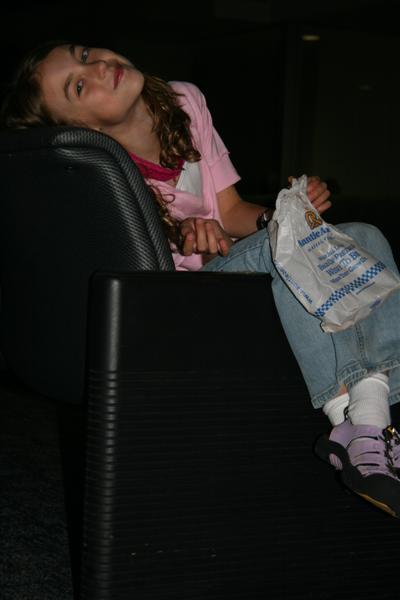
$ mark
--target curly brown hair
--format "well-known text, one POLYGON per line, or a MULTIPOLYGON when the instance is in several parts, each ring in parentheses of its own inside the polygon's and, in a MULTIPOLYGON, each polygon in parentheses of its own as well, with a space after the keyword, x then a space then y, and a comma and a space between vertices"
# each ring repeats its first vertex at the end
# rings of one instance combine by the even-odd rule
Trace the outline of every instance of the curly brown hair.
MULTIPOLYGON (((23 57, 13 79, 7 87, 0 108, 0 128, 7 129, 22 129, 30 127, 57 126, 63 125, 72 126, 76 125, 54 117, 46 106, 43 100, 40 82, 37 76, 37 70, 40 64, 54 48, 64 45, 70 45, 71 42, 58 40, 46 42, 34 48, 23 57)), ((180 94, 176 93, 168 83, 159 77, 144 74, 143 98, 154 120, 154 130, 158 136, 160 144, 160 162, 162 166, 173 168, 177 166, 179 157, 189 162, 195 162, 201 159, 199 151, 194 147, 190 131, 190 116, 180 107, 178 99, 180 94)), ((178 249, 182 242, 179 230, 179 222, 171 216, 168 205, 173 199, 167 200, 163 198, 157 189, 151 188, 159 209, 160 215, 168 237, 178 249)))
MULTIPOLYGON (((178 105, 178 97, 181 95, 174 91, 170 85, 159 77, 144 74, 145 80, 142 95, 153 118, 154 123, 153 127, 158 136, 160 143, 160 164, 166 167, 173 168, 177 166, 179 157, 190 162, 200 161, 200 154, 193 144, 190 131, 190 116, 178 105)), ((159 208, 160 215, 168 236, 178 250, 182 246, 182 237, 180 233, 180 223, 172 217, 168 209, 168 203, 173 201, 173 195, 169 201, 163 198, 157 189, 153 189, 159 208)))

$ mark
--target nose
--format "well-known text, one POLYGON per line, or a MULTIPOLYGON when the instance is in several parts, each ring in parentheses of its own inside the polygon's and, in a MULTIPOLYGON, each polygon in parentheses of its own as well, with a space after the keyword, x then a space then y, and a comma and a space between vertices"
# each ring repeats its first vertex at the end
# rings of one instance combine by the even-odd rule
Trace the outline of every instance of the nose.
POLYGON ((97 60, 95 61, 90 63, 89 62, 87 66, 89 66, 96 76, 102 79, 105 77, 109 64, 104 60, 97 60))

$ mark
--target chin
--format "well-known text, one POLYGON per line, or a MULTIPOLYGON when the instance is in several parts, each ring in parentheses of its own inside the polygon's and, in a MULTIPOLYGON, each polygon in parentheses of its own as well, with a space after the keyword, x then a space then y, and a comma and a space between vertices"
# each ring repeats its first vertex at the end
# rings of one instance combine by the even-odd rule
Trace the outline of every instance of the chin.
POLYGON ((140 94, 143 90, 145 78, 142 72, 133 67, 125 70, 125 74, 126 78, 126 82, 130 82, 129 83, 137 94, 140 94))

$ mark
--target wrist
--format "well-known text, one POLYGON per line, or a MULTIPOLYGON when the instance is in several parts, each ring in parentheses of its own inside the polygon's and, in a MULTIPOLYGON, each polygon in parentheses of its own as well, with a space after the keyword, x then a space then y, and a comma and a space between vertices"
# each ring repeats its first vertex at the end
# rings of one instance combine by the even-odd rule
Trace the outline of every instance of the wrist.
POLYGON ((267 208, 257 217, 256 222, 256 226, 258 231, 267 228, 269 222, 272 218, 274 210, 270 208, 267 208))

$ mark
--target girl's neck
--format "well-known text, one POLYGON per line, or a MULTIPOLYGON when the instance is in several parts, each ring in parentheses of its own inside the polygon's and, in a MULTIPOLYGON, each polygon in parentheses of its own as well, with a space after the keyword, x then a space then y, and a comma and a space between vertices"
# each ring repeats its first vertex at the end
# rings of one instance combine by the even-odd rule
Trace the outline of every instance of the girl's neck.
POLYGON ((160 156, 160 143, 156 134, 153 131, 152 134, 148 136, 142 135, 137 135, 137 133, 129 138, 124 146, 127 151, 132 153, 141 158, 154 163, 159 164, 160 156))
POLYGON ((130 116, 130 120, 125 122, 119 126, 115 128, 111 135, 129 152, 133 153, 141 158, 159 164, 160 146, 158 137, 153 128, 153 119, 146 106, 143 101, 141 105, 137 106, 130 116))

